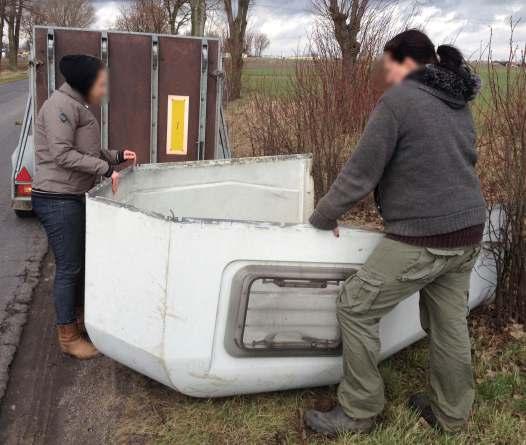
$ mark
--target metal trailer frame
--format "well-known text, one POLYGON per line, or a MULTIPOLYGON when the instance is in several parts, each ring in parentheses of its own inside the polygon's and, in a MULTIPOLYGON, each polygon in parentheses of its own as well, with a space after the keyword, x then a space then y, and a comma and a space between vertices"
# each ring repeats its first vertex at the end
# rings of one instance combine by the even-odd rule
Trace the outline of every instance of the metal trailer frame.
POLYGON ((27 150, 28 146, 32 146, 33 141, 31 134, 35 113, 34 114, 33 98, 35 93, 34 72, 34 48, 32 45, 30 49, 29 74, 29 93, 24 112, 21 131, 18 142, 11 159, 12 165, 12 169, 10 185, 12 207, 18 216, 23 216, 30 215, 32 209, 30 197, 16 197, 16 186, 17 184, 16 177, 18 173, 24 165, 32 174, 34 163, 34 150, 27 150))
MULTIPOLYGON (((56 77, 55 68, 55 30, 97 32, 101 34, 100 47, 100 57, 107 65, 109 61, 109 34, 151 36, 151 48, 150 112, 150 137, 149 162, 158 162, 158 113, 159 99, 158 95, 159 57, 159 39, 165 37, 198 40, 202 41, 201 48, 201 58, 199 106, 199 128, 197 144, 197 160, 205 160, 205 152, 207 117, 206 109, 207 103, 207 81, 209 77, 213 77, 217 80, 215 129, 216 139, 214 150, 214 159, 226 159, 231 157, 231 152, 226 123, 222 104, 224 83, 223 60, 222 49, 218 43, 218 53, 217 70, 211 73, 208 68, 208 41, 217 39, 208 37, 178 36, 167 34, 129 32, 121 31, 96 30, 77 28, 35 26, 33 30, 35 36, 36 29, 46 29, 47 33, 46 55, 47 79, 47 98, 51 95, 55 88, 56 77)), ((36 89, 36 67, 43 62, 36 60, 35 45, 31 45, 29 65, 29 97, 25 108, 22 127, 18 143, 12 157, 11 197, 12 207, 20 216, 31 211, 31 197, 17 197, 15 177, 24 165, 33 176, 34 150, 32 135, 32 125, 36 120, 37 110, 36 89)), ((103 148, 108 148, 108 133, 109 119, 108 102, 101 104, 101 144, 103 148)))

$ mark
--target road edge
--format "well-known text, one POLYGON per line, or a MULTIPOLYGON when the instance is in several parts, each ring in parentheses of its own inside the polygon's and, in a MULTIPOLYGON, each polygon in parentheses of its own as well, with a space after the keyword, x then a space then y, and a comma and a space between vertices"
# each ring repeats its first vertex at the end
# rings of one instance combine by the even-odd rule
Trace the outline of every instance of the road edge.
POLYGON ((20 274, 21 278, 20 282, 14 292, 11 301, 8 302, 5 311, 0 312, 0 402, 2 401, 6 391, 9 378, 9 369, 17 350, 30 307, 34 291, 39 282, 42 262, 48 250, 47 238, 36 236, 35 243, 33 247, 34 254, 25 262, 24 267, 20 274))

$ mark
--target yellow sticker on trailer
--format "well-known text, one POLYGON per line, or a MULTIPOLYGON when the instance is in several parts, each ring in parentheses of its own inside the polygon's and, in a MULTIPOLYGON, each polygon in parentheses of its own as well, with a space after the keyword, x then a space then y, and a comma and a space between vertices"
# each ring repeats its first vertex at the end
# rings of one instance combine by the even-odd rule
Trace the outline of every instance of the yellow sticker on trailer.
POLYGON ((181 96, 169 95, 168 98, 167 135, 167 142, 166 153, 169 155, 187 155, 188 131, 188 120, 189 100, 189 96, 181 96))

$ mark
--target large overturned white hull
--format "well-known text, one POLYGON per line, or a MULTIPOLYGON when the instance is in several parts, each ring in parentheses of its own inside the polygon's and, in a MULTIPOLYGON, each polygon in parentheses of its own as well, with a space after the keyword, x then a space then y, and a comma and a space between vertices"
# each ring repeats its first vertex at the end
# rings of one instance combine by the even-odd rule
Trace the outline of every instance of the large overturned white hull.
MULTIPOLYGON (((379 233, 343 227, 339 238, 305 224, 313 206, 313 191, 309 157, 294 156, 143 166, 125 173, 119 193, 113 197, 107 183, 90 192, 87 201, 86 326, 95 346, 108 356, 166 385, 191 396, 212 397, 333 384, 341 379, 342 371, 339 335, 335 313, 335 297, 342 280, 362 265, 381 238, 379 233)), ((382 358, 389 356, 424 336, 419 320, 417 295, 412 295, 381 320, 382 358)), ((472 275, 469 305, 473 307, 484 301, 493 291, 494 273, 487 255, 482 254, 472 275)))

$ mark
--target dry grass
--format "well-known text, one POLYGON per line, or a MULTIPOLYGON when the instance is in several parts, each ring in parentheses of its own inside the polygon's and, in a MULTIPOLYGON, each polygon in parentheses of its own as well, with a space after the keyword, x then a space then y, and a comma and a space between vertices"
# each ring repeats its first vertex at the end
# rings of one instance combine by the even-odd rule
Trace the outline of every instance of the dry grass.
POLYGON ((9 69, 7 62, 3 57, 0 63, 0 84, 3 84, 11 82, 28 78, 28 63, 27 59, 23 58, 19 58, 18 70, 13 70, 9 69))
POLYGON ((126 403, 116 442, 144 444, 237 444, 364 444, 457 444, 461 445, 484 444, 521 445, 525 443, 526 419, 526 337, 520 327, 512 327, 504 334, 496 336, 487 328, 487 317, 481 310, 471 321, 477 389, 476 403, 466 431, 456 436, 448 436, 433 431, 413 416, 404 405, 411 392, 425 388, 427 361, 427 344, 425 340, 408 348, 382 363, 381 371, 385 381, 388 404, 377 429, 369 436, 344 435, 332 440, 305 430, 299 423, 301 409, 310 408, 329 409, 335 402, 335 387, 330 387, 207 400, 189 398, 138 375, 136 383, 126 403))
POLYGON ((28 74, 26 69, 22 70, 18 70, 16 71, 4 70, 0 71, 0 84, 3 84, 19 80, 26 79, 28 78, 28 74))

